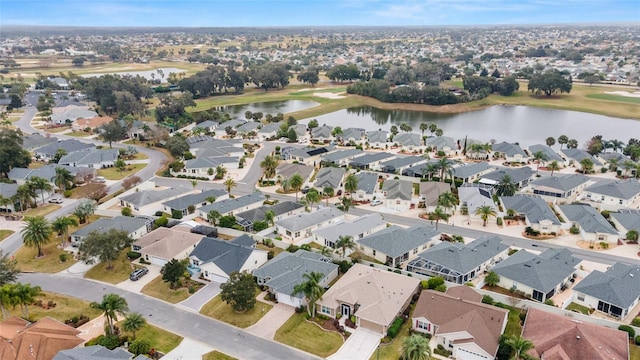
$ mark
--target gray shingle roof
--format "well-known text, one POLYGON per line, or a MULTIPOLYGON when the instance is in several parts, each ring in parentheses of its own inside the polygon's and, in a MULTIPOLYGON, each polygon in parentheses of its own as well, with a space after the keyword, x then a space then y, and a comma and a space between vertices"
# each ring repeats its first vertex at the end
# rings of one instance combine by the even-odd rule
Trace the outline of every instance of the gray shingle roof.
POLYGON ((633 230, 640 231, 640 210, 625 210, 615 213, 610 213, 610 216, 620 223, 624 228, 628 230, 633 230))
POLYGON ((480 266, 484 262, 490 260, 498 254, 509 248, 509 246, 502 243, 502 239, 498 236, 483 236, 466 245, 461 243, 453 243, 444 241, 437 245, 426 250, 417 256, 421 258, 437 264, 461 274, 465 274, 480 266))
MULTIPOLYGON (((57 137, 47 137, 43 136, 38 133, 23 136, 23 148, 28 150, 32 150, 53 143, 57 143, 58 139, 57 137)), ((46 134, 49 135, 49 133, 46 134)))
POLYGON ((373 143, 383 143, 387 142, 388 134, 390 134, 386 131, 379 130, 381 131, 370 131, 366 133, 366 135, 368 142, 373 143))
POLYGON ((465 179, 482 172, 487 170, 489 167, 489 162, 480 162, 478 163, 474 163, 466 164, 453 168, 453 174, 455 178, 465 179))
POLYGON ((276 173, 281 176, 285 178, 289 178, 296 174, 300 174, 303 179, 307 179, 313 171, 314 167, 302 164, 280 163, 276 169, 276 173))
POLYGON ((227 199, 220 201, 215 202, 211 204, 204 206, 199 209, 201 212, 208 213, 213 210, 217 211, 221 214, 225 214, 252 204, 260 202, 264 202, 265 196, 261 192, 257 191, 256 192, 240 197, 227 199))
POLYGON ((323 125, 318 127, 311 130, 311 136, 314 138, 329 138, 333 135, 332 134, 333 127, 327 125, 323 125))
POLYGON ((64 168, 68 170, 74 176, 80 173, 86 172, 91 170, 84 168, 73 167, 65 165, 52 164, 48 164, 36 169, 18 168, 14 168, 9 172, 8 177, 13 180, 27 180, 35 176, 40 177, 46 179, 50 181, 55 175, 55 169, 58 167, 64 168))
POLYGON ((269 210, 273 211, 274 215, 278 216, 283 214, 303 207, 303 205, 299 203, 289 201, 285 201, 269 206, 261 206, 257 208, 240 213, 236 214, 236 218, 239 218, 252 221, 252 222, 263 221, 265 220, 265 213, 269 210))
POLYGON ((357 240, 359 234, 362 234, 366 231, 380 226, 386 223, 380 214, 368 214, 351 221, 342 221, 331 226, 316 230, 315 233, 323 238, 333 242, 337 242, 340 236, 350 236, 352 239, 357 240))
POLYGON ((457 149, 457 144, 455 140, 451 137, 445 136, 442 136, 438 137, 429 137, 425 139, 425 145, 427 146, 436 147, 439 149, 443 149, 444 147, 448 147, 452 149, 457 149))
POLYGON ((585 191, 603 195, 626 200, 630 199, 640 193, 640 182, 635 179, 625 179, 627 180, 603 181, 599 182, 585 189, 585 191))
POLYGON ((575 272, 575 268, 579 264, 580 260, 572 256, 571 252, 566 249, 549 249, 538 256, 524 250, 520 250, 491 269, 502 277, 510 279, 539 291, 547 293, 553 289, 565 279, 575 272))
POLYGON ((402 146, 420 146, 421 144, 421 138, 420 134, 414 133, 401 133, 394 136, 393 141, 394 143, 398 143, 402 146))
POLYGON ((136 206, 143 206, 154 203, 159 202, 166 199, 186 193, 188 190, 184 188, 168 188, 170 189, 158 190, 144 190, 140 191, 124 196, 120 197, 120 199, 128 203, 132 204, 136 206))
POLYGON ((93 231, 106 232, 112 229, 121 230, 126 232, 129 234, 137 230, 146 225, 149 220, 143 218, 120 216, 112 218, 101 218, 72 233, 72 235, 77 236, 84 237, 93 231))
POLYGON ((345 168, 326 167, 321 169, 317 172, 315 183, 315 187, 319 188, 330 187, 335 189, 339 187, 346 172, 345 168))
POLYGON ((186 142, 190 145, 190 149, 216 148, 229 147, 239 147, 235 144, 241 144, 240 142, 232 140, 228 140, 214 139, 208 136, 199 136, 195 137, 189 137, 186 142))
POLYGON ((482 176, 483 179, 487 179, 492 180, 498 182, 502 180, 505 175, 509 175, 511 178, 513 183, 519 183, 524 180, 532 178, 535 174, 535 170, 534 170, 527 166, 517 168, 501 168, 482 176))
POLYGON ((536 224, 543 220, 550 220, 553 224, 558 225, 561 223, 555 214, 545 201, 540 196, 518 195, 510 197, 500 197, 500 200, 504 203, 505 209, 514 209, 517 213, 524 213, 530 223, 536 224))
POLYGON ((275 222, 277 225, 293 232, 303 230, 320 223, 340 217, 344 217, 344 213, 337 209, 331 207, 329 208, 323 208, 317 211, 314 211, 310 213, 304 213, 275 222))
POLYGON ((211 129, 216 127, 220 124, 218 122, 211 120, 206 120, 202 122, 195 125, 194 128, 196 127, 206 129, 211 129))
POLYGON ((277 123, 270 123, 263 126, 258 130, 258 133, 265 133, 276 132, 279 128, 281 124, 276 122, 277 123))
POLYGON ((399 157, 380 163, 380 167, 386 172, 389 171, 394 172, 399 168, 407 166, 421 162, 426 162, 426 159, 420 156, 405 156, 403 157, 399 157))
POLYGON ((61 165, 68 165, 75 164, 75 166, 80 166, 94 164, 99 164, 105 162, 114 162, 118 159, 119 153, 119 149, 100 149, 88 148, 82 150, 71 152, 61 158, 57 163, 61 165))
POLYGON ((389 180, 385 180, 383 184, 382 191, 386 191, 386 199, 395 199, 399 198, 403 200, 411 200, 413 192, 413 185, 412 181, 391 179, 389 180))
POLYGON ((188 160, 184 162, 185 166, 184 169, 195 169, 210 168, 214 169, 218 166, 225 164, 232 163, 239 163, 239 157, 234 157, 220 156, 218 157, 213 157, 199 158, 188 160))
MULTIPOLYGON (((299 250, 295 253, 283 252, 261 267, 253 272, 253 275, 259 279, 270 279, 265 282, 265 285, 278 292, 285 294, 292 294, 295 286, 303 282, 303 274, 314 272, 322 274, 324 278, 338 267, 336 264, 331 263, 330 259, 326 258, 321 255, 303 250, 299 250)), ((299 294, 295 296, 302 299, 304 294, 299 294)))
POLYGON ((69 349, 59 351, 53 358, 53 360, 130 360, 134 357, 132 354, 122 348, 117 348, 110 350, 100 345, 99 345, 69 349))
POLYGON ((5 183, 0 183, 0 196, 1 196, 5 198, 10 198, 14 196, 17 192, 17 189, 19 185, 14 183, 13 184, 5 183))
POLYGON ((508 156, 522 155, 525 158, 526 154, 520 146, 516 144, 507 143, 505 142, 500 142, 502 143, 497 143, 492 145, 492 151, 506 154, 508 156))
POLYGON ((247 133, 252 131, 256 131, 260 127, 260 123, 259 122, 251 121, 252 122, 247 122, 237 127, 237 131, 241 133, 247 133))
POLYGON ((363 172, 365 171, 357 173, 355 175, 358 180, 358 190, 362 190, 368 194, 372 194, 378 190, 378 174, 371 172, 363 172))
POLYGON ((323 161, 332 163, 340 161, 340 160, 356 156, 363 153, 363 151, 362 150, 353 148, 353 149, 340 150, 332 153, 327 154, 323 156, 323 161))
POLYGON ((355 166, 361 166, 368 165, 377 161, 379 161, 396 156, 394 154, 383 152, 378 153, 368 153, 365 155, 354 158, 350 161, 350 165, 355 166))
POLYGON ((569 204, 567 205, 559 205, 559 209, 564 213, 568 220, 578 223, 583 230, 588 233, 603 233, 616 234, 618 233, 604 217, 594 208, 588 205, 569 204))
POLYGON ((406 229, 394 225, 357 241, 358 243, 392 257, 397 257, 402 255, 431 241, 434 237, 439 235, 440 232, 430 227, 416 225, 406 229))
POLYGON ((533 145, 532 145, 527 148, 532 155, 539 151, 543 153, 547 158, 547 162, 555 161, 562 162, 564 161, 553 149, 546 145, 539 144, 533 145))
POLYGON ((236 128, 246 123, 246 120, 233 119, 219 124, 215 129, 217 131, 225 131, 226 128, 230 126, 233 128, 236 128))
POLYGON ((578 162, 578 163, 582 160, 586 158, 591 159, 594 165, 602 165, 600 161, 594 156, 593 156, 586 151, 582 149, 562 149, 561 151, 567 158, 572 159, 578 162))
POLYGON ((359 128, 346 128, 348 129, 343 129, 343 133, 340 136, 340 138, 347 140, 352 138, 356 140, 358 140, 362 138, 366 132, 365 129, 359 128))
POLYGON ((166 202, 161 204, 169 207, 169 208, 177 210, 184 210, 192 205, 196 206, 206 201, 207 197, 213 197, 217 198, 227 194, 225 190, 211 189, 194 194, 188 194, 166 202))
POLYGON ((621 307, 625 309, 632 305, 640 296, 640 266, 632 266, 621 263, 614 263, 605 273, 595 270, 593 271, 579 283, 574 287, 574 291, 578 291, 614 305, 621 307))
POLYGON ((58 149, 64 149, 68 154, 72 152, 89 148, 95 148, 94 144, 85 143, 75 139, 70 139, 66 140, 60 140, 55 143, 48 144, 34 150, 34 153, 39 154, 48 155, 53 157, 58 149))
POLYGON ((53 113, 50 117, 52 121, 57 122, 63 122, 67 120, 73 121, 82 118, 86 119, 90 119, 99 115, 95 111, 87 109, 86 106, 78 107, 74 106, 74 107, 68 109, 60 113, 53 113))
POLYGON ((563 191, 571 190, 589 181, 589 178, 582 174, 571 174, 569 175, 562 175, 550 177, 546 177, 535 180, 530 184, 537 186, 542 186, 563 191))
POLYGON ((215 238, 204 237, 189 255, 197 258, 204 263, 213 263, 228 275, 235 271, 239 271, 242 267, 253 251, 257 251, 253 247, 215 238))

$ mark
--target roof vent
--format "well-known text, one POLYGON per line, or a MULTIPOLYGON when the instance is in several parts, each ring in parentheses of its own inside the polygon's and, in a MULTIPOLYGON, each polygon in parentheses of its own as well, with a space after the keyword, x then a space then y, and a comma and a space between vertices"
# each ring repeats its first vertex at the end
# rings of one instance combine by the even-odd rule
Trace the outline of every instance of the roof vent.
POLYGON ((580 340, 580 336, 578 334, 576 337, 577 340, 580 340))

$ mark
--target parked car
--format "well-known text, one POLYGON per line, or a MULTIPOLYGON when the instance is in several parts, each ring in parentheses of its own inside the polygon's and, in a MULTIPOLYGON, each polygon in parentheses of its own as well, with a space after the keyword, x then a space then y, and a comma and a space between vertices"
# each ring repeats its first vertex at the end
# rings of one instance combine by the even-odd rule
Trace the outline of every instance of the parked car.
POLYGON ((51 198, 47 201, 50 203, 60 204, 63 203, 63 200, 61 196, 55 196, 51 198))
POLYGON ((146 268, 141 268, 134 270, 130 275, 130 280, 135 281, 139 280, 141 278, 149 272, 150 271, 146 268))
POLYGON ((93 182, 100 183, 104 183, 106 182, 106 178, 102 176, 96 176, 93 181, 93 182))
POLYGON ((302 189, 301 190, 302 194, 307 194, 309 192, 310 188, 309 186, 306 186, 302 189))
POLYGON ((378 199, 375 199, 370 202, 371 207, 372 206, 376 206, 381 205, 383 204, 382 200, 378 199))

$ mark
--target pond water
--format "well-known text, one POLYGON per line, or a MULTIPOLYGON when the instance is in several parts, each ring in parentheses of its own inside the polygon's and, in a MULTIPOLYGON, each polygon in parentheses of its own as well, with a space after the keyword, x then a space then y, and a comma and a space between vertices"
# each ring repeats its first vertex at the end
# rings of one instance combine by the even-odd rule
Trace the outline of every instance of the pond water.
POLYGON ((301 100, 287 100, 283 101, 259 102, 255 103, 238 105, 230 105, 217 108, 220 110, 230 113, 232 117, 238 117, 244 120, 244 114, 246 111, 257 112, 262 112, 264 115, 269 114, 275 115, 279 113, 285 114, 303 110, 320 105, 319 103, 313 101, 301 100))
MULTIPOLYGON (((363 128, 367 130, 388 130, 393 125, 399 126, 403 122, 408 123, 413 128, 413 132, 421 133, 419 127, 421 122, 434 123, 443 130, 444 135, 457 139, 468 138, 488 142, 493 138, 497 141, 518 142, 523 146, 545 143, 545 139, 550 136, 556 138, 562 134, 578 141, 580 149, 593 135, 602 135, 606 140, 617 139, 626 142, 631 138, 640 138, 640 121, 572 111, 545 109, 525 106, 493 106, 482 110, 456 114, 446 114, 416 111, 386 110, 368 106, 345 109, 315 117, 320 125, 363 128)), ((301 123, 306 123, 311 119, 304 119, 301 123)), ((426 130, 425 135, 431 134, 426 130)))

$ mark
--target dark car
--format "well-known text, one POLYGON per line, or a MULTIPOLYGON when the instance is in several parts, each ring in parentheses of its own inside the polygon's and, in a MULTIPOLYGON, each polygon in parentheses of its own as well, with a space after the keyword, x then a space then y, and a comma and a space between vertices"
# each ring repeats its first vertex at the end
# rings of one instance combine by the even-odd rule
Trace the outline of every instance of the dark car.
POLYGON ((135 281, 139 280, 142 277, 148 273, 148 269, 146 268, 141 268, 134 270, 130 275, 130 280, 135 281))
POLYGON ((302 190, 301 188, 301 192, 304 194, 307 194, 309 192, 310 188, 309 186, 305 186, 302 190))

